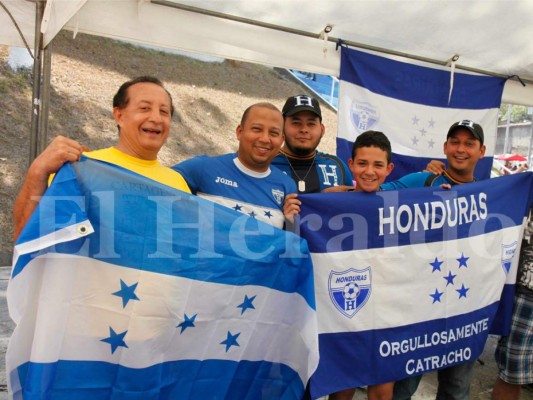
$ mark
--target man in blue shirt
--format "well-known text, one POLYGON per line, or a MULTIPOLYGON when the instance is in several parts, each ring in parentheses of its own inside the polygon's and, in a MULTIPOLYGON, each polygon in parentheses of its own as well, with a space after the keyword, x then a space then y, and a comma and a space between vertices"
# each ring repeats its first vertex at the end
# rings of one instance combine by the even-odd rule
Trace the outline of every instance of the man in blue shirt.
MULTIPOLYGON (((447 167, 440 175, 429 172, 422 172, 409 174, 395 181, 385 183, 381 185, 381 190, 391 190, 414 187, 434 186, 463 184, 475 181, 474 170, 477 163, 485 154, 484 135, 482 126, 469 120, 463 120, 453 124, 449 129, 443 149, 447 159, 447 167)), ((438 383, 437 400, 468 400, 474 362, 452 366, 438 371, 438 383)), ((419 375, 401 380, 395 383, 393 400, 409 400, 416 391, 423 375, 419 375)))
POLYGON ((281 112, 271 103, 258 103, 249 107, 244 113, 236 131, 239 147, 237 152, 214 157, 198 156, 180 163, 172 168, 181 174, 191 189, 192 193, 261 220, 282 229, 284 225, 283 205, 286 195, 296 192, 295 184, 291 178, 276 168, 271 168, 270 165, 284 141, 283 130, 283 118, 281 112))
POLYGON ((475 167, 478 161, 484 156, 486 148, 484 144, 484 134, 481 126, 469 120, 463 120, 453 124, 448 131, 447 138, 443 148, 448 164, 447 168, 439 175, 428 172, 422 172, 409 174, 395 181, 388 182, 381 185, 381 190, 391 190, 414 187, 435 186, 446 184, 452 185, 467 183, 475 181, 474 172, 475 167))

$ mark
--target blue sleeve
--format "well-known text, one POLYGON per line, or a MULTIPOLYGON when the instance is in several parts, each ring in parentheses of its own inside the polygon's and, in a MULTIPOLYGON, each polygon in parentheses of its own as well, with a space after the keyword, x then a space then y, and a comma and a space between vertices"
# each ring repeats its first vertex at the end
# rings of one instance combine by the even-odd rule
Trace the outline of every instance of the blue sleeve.
POLYGON ((289 166, 289 164, 286 160, 285 156, 279 156, 279 155, 274 158, 270 164, 271 167, 274 167, 278 169, 286 175, 291 176, 291 170, 289 166))
POLYGON ((341 184, 349 186, 353 186, 353 177, 351 172, 349 168, 345 162, 341 159, 339 158, 340 165, 344 172, 343 174, 344 176, 344 182, 341 184))
POLYGON ((180 173, 183 177, 187 183, 193 194, 196 194, 198 190, 201 186, 201 182, 203 175, 203 167, 208 164, 206 160, 207 156, 198 156, 184 161, 178 164, 173 166, 172 169, 180 173))
POLYGON ((406 175, 399 179, 394 181, 387 182, 381 185, 380 184, 380 189, 384 191, 401 189, 410 188, 424 187, 426 182, 427 178, 433 174, 429 172, 419 172, 417 173, 413 173, 406 175))

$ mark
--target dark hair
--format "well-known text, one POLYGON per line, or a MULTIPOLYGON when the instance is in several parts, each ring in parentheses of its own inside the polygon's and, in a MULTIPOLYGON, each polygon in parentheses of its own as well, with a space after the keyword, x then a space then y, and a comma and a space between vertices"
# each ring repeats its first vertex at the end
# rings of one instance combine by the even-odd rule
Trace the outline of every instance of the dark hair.
POLYGON ((377 131, 365 131, 357 137, 353 145, 352 150, 352 159, 355 158, 356 152, 358 148, 365 147, 376 147, 386 152, 387 154, 387 163, 391 163, 391 156, 392 150, 390 141, 384 133, 377 131))
POLYGON ((281 114, 281 112, 274 104, 267 102, 260 102, 252 105, 247 108, 242 115, 240 124, 242 127, 245 123, 252 108, 256 107, 267 108, 272 110, 277 111, 281 114))
POLYGON ((126 82, 122 84, 113 98, 113 108, 117 107, 117 108, 121 109, 126 108, 129 102, 128 92, 128 88, 138 83, 152 83, 157 85, 164 89, 168 95, 170 99, 171 111, 171 117, 174 113, 174 108, 171 94, 167 90, 159 79, 151 76, 140 76, 126 82))

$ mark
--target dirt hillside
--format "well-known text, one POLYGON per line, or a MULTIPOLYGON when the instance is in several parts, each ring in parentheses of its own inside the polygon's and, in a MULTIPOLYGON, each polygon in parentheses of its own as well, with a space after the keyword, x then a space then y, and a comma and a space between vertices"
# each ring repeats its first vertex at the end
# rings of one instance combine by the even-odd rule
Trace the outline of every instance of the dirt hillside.
MULTIPOLYGON (((173 97, 177 111, 174 116, 171 137, 160 155, 161 162, 166 165, 172 165, 184 159, 201 154, 220 154, 236 150, 235 129, 245 108, 258 101, 269 101, 281 108, 288 96, 308 92, 302 86, 273 69, 259 65, 230 61, 219 63, 208 63, 185 57, 142 48, 102 38, 79 34, 74 40, 71 33, 63 31, 53 43, 49 138, 62 134, 76 139, 95 149, 111 146, 117 140, 117 131, 111 115, 112 97, 122 82, 133 77, 146 74, 156 76, 163 80, 173 97)), ((2 114, 0 121, 0 259, 0 265, 10 265, 12 249, 12 205, 28 166, 32 86, 31 71, 25 70, 14 72, 7 66, 9 48, 0 45, 0 107, 2 114)), ((322 151, 335 152, 336 113, 323 104, 324 121, 327 133, 320 147, 322 151)))

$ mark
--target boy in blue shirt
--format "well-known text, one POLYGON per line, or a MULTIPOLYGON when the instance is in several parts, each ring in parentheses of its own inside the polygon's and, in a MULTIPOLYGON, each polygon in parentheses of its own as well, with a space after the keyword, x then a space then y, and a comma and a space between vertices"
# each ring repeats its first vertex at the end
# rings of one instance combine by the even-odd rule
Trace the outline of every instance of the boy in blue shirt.
MULTIPOLYGON (((355 191, 373 192, 378 191, 388 175, 392 172, 394 166, 391 160, 391 145, 389 140, 382 132, 374 131, 366 131, 358 136, 355 141, 352 148, 352 158, 348 160, 348 165, 356 182, 355 191)), ((392 400, 394 382, 388 382, 374 385, 369 385, 367 389, 367 396, 369 400, 392 400)), ((356 388, 352 388, 328 395, 330 400, 352 400, 356 388)))

